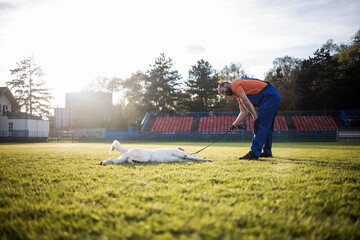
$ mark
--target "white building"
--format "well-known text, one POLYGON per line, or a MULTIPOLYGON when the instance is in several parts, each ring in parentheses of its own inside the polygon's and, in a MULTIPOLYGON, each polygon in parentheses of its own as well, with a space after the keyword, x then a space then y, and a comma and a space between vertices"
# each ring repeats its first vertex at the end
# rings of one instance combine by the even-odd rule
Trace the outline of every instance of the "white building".
POLYGON ((70 109, 68 108, 55 108, 54 110, 55 124, 55 128, 57 129, 61 129, 70 128, 71 124, 70 123, 70 109))
POLYGON ((0 87, 0 137, 49 137, 50 124, 49 121, 42 120, 40 117, 36 117, 29 114, 23 113, 20 112, 20 107, 18 103, 10 91, 8 87, 0 87))

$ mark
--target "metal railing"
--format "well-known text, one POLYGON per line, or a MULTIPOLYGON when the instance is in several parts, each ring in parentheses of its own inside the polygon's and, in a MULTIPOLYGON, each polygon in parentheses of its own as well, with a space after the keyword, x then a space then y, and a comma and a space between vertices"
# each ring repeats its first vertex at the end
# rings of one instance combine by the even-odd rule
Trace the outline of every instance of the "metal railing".
POLYGON ((351 122, 350 122, 348 117, 347 114, 346 115, 344 111, 341 111, 341 118, 347 126, 347 127, 351 127, 351 122))
MULTIPOLYGON (((115 139, 125 142, 212 142, 225 132, 223 131, 163 131, 159 132, 149 131, 139 131, 135 128, 129 128, 127 129, 90 129, 79 131, 60 131, 48 133, 49 132, 36 132, 25 130, 16 130, 10 132, 4 131, 0 131, 0 141, 5 141, 17 138, 30 139, 42 138, 49 142, 109 142, 115 139), (97 130, 101 130, 101 134, 97 134, 97 130)), ((273 131, 273 142, 307 142, 339 141, 339 130, 312 130, 302 131, 291 129, 287 131, 273 131)), ((278 112, 278 116, 283 116, 290 121, 292 116, 307 115, 312 115, 316 116, 323 115, 329 115, 343 122, 343 127, 351 127, 349 119, 356 119, 360 118, 360 110, 344 110, 342 111, 290 111, 278 112)), ((252 141, 253 135, 253 131, 235 131, 226 135, 221 141, 226 142, 248 142, 252 141)), ((211 113, 198 112, 194 113, 177 113, 173 116, 192 116, 195 118, 199 118, 203 116, 228 116, 237 114, 237 112, 217 112, 211 113)), ((161 115, 147 114, 144 123, 149 119, 161 115)))
MULTIPOLYGON (((89 137, 79 132, 73 132, 70 131, 66 132, 59 132, 51 134, 48 139, 48 142, 110 142, 116 139, 122 142, 211 142, 219 138, 226 131, 191 131, 185 132, 181 131, 163 132, 153 132, 149 131, 143 132, 111 132, 113 133, 108 135, 107 133, 105 137, 89 137)), ((273 142, 325 142, 338 141, 338 130, 307 131, 290 130, 288 131, 273 131, 273 142)), ((226 135, 219 141, 224 142, 251 142, 253 138, 253 131, 233 131, 226 135)))

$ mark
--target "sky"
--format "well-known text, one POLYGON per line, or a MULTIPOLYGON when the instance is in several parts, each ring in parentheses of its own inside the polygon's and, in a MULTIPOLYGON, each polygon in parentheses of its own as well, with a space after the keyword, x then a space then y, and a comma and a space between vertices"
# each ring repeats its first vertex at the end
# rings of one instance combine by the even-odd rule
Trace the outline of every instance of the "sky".
POLYGON ((149 70, 162 52, 174 62, 173 70, 178 70, 184 81, 188 76, 188 70, 200 60, 205 59, 218 71, 232 63, 240 63, 248 75, 264 80, 265 74, 272 68, 274 59, 287 55, 298 58, 308 58, 329 39, 333 39, 335 43, 348 43, 351 38, 360 28, 360 0, 0 0, 0 87, 13 78, 8 70, 16 68, 18 62, 30 56, 34 56, 34 60, 45 73, 43 77, 55 98, 52 103, 52 107, 65 107, 65 93, 81 91, 98 77, 116 77, 124 79, 130 77, 133 72, 149 70))

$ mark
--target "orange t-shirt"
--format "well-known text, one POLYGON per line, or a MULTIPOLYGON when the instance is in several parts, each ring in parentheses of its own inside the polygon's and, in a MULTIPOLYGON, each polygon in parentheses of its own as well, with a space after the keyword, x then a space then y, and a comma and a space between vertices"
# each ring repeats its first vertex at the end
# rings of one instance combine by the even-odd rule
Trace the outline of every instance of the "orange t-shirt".
POLYGON ((257 94, 263 90, 268 84, 268 83, 258 79, 238 79, 231 82, 231 89, 233 92, 234 97, 236 97, 240 103, 242 103, 241 102, 238 96, 241 92, 245 92, 246 95, 253 95, 257 94))

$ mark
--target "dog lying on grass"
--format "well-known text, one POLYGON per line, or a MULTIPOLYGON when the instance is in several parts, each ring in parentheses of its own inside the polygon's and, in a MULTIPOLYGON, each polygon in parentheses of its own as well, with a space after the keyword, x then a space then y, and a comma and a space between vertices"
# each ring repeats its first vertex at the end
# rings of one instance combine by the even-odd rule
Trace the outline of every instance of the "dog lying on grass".
POLYGON ((111 145, 109 155, 115 149, 123 155, 116 159, 108 159, 98 163, 99 165, 114 164, 131 163, 138 162, 136 163, 153 162, 161 163, 168 162, 176 162, 197 161, 203 161, 212 162, 212 160, 204 158, 199 158, 193 155, 181 148, 178 149, 174 148, 166 148, 152 149, 154 150, 139 148, 127 149, 122 146, 119 141, 115 140, 111 145))

